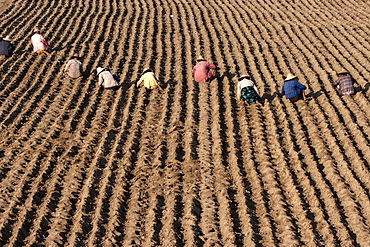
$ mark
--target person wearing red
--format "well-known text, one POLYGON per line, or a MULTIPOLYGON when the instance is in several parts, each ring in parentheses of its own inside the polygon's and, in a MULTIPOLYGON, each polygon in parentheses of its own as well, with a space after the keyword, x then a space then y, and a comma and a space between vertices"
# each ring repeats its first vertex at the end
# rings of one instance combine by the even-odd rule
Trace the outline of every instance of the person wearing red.
POLYGON ((209 81, 213 79, 213 73, 212 73, 216 68, 216 66, 215 65, 208 62, 201 56, 197 58, 197 64, 193 67, 192 71, 192 75, 195 81, 198 82, 204 82, 209 81))
POLYGON ((46 39, 41 35, 41 31, 40 29, 36 27, 34 30, 34 33, 32 37, 31 38, 31 42, 33 46, 33 51, 38 54, 43 53, 47 55, 51 55, 46 51, 48 49, 49 45, 46 39))

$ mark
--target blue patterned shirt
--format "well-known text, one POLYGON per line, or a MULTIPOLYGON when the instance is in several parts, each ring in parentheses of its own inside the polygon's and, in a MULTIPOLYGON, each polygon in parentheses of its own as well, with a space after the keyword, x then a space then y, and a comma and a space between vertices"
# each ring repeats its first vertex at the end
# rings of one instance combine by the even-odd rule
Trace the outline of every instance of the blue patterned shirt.
POLYGON ((286 98, 289 99, 294 97, 300 94, 301 90, 302 90, 306 89, 306 85, 305 87, 304 85, 299 83, 298 81, 293 79, 294 80, 291 80, 285 81, 282 87, 282 95, 286 95, 286 98))

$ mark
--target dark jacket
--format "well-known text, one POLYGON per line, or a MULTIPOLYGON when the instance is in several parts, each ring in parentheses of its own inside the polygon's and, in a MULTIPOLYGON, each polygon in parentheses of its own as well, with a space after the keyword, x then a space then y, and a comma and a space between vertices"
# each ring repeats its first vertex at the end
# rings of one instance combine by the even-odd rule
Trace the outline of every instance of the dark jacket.
POLYGON ((13 51, 14 51, 14 46, 8 41, 4 41, 4 40, 0 42, 0 55, 6 55, 4 56, 9 57, 11 56, 13 51))

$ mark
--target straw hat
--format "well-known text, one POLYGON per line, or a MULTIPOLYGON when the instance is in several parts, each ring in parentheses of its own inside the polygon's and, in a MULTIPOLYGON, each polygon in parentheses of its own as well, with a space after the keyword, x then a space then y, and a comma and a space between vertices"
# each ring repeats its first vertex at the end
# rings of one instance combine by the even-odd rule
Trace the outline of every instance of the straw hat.
POLYGON ((34 32, 41 32, 41 30, 39 28, 35 27, 34 30, 34 32))
POLYGON ((149 68, 144 68, 143 72, 141 73, 143 74, 147 72, 151 72, 152 70, 149 68))
POLYGON ((294 75, 290 73, 289 73, 286 78, 285 81, 288 81, 296 78, 298 77, 294 75))
POLYGON ((197 61, 206 61, 206 59, 205 59, 201 56, 200 55, 197 59, 197 61))
POLYGON ((249 79, 251 77, 247 74, 243 74, 245 75, 241 75, 239 78, 239 81, 246 78, 247 79, 249 79))
POLYGON ((100 67, 99 67, 95 70, 97 70, 97 75, 99 75, 102 71, 106 70, 104 68, 100 67))
POLYGON ((337 73, 338 75, 345 74, 349 74, 349 72, 347 70, 343 69, 341 70, 337 73))
POLYGON ((2 39, 5 41, 12 41, 13 39, 9 37, 11 36, 8 35, 4 38, 2 39))

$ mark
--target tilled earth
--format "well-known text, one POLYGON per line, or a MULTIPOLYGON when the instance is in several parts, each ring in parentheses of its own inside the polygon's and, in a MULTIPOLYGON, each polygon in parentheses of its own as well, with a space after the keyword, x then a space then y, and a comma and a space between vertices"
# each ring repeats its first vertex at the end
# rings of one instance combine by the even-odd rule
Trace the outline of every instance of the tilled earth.
POLYGON ((77 0, 13 0, 3 2, 0 24, 1 36, 12 35, 16 48, 15 55, 0 64, 0 246, 370 246, 370 109, 369 75, 370 65, 370 2, 365 0, 290 1, 284 0, 212 0, 133 0, 129 1, 77 0), (238 75, 249 73, 256 83, 265 102, 264 106, 245 106, 236 101, 236 87, 238 75), (280 95, 282 83, 287 73, 296 74, 313 99, 292 104, 280 95), (194 83, 190 73, 199 54, 218 66, 217 78, 208 83, 194 83), (340 97, 331 85, 341 67, 347 69, 357 81, 355 96, 340 97), (118 75, 122 87, 116 91, 99 91, 95 70, 99 65, 118 75), (75 80, 61 80, 63 67, 75 52, 81 55, 85 72, 83 78, 75 80), (163 84, 163 91, 134 87, 141 72, 146 67, 152 68, 163 84), (40 27, 51 47, 50 56, 33 54, 30 39, 34 26, 40 27))

